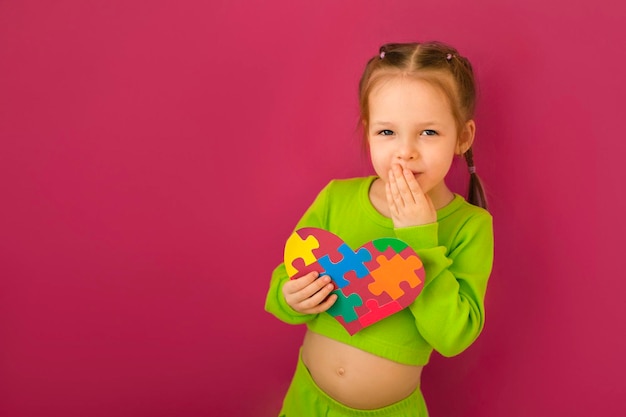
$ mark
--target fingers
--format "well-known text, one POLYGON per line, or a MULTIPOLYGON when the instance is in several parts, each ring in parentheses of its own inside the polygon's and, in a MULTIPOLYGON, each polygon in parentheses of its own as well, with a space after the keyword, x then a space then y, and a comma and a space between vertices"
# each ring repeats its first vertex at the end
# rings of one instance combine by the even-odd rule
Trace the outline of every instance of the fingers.
POLYGON ((414 175, 410 170, 403 168, 398 164, 394 164, 390 170, 385 192, 390 213, 392 219, 395 227, 406 227, 430 223, 436 221, 436 211, 430 199, 424 192, 414 175))
POLYGON ((391 190, 391 186, 389 182, 387 182, 385 186, 386 196, 387 201, 391 216, 393 218, 397 216, 399 212, 398 208, 395 201, 396 201, 391 190))
POLYGON ((327 310, 335 302, 337 297, 336 294, 328 295, 333 291, 334 287, 328 275, 319 277, 318 273, 314 271, 297 279, 288 281, 283 286, 283 292, 286 301, 294 310, 304 314, 316 314, 327 310))
POLYGON ((396 211, 404 209, 406 207, 416 203, 416 197, 420 197, 422 195, 422 191, 418 183, 415 179, 412 172, 396 164, 392 166, 392 168, 389 172, 387 186, 387 199, 391 209, 392 204, 396 211))
POLYGON ((323 301, 314 308, 312 310, 313 312, 309 314, 317 314, 325 311, 329 309, 336 301, 338 297, 338 295, 333 293, 334 294, 327 295, 323 301))
POLYGON ((396 173, 401 168, 398 166, 393 166, 389 172, 388 179, 388 183, 390 194, 391 200, 398 210, 404 206, 404 202, 401 195, 396 173))
POLYGON ((422 189, 411 171, 407 169, 403 169, 403 175, 405 180, 403 183, 406 187, 406 193, 410 195, 413 202, 417 201, 419 198, 423 198, 424 194, 422 189))
POLYGON ((410 170, 403 168, 399 165, 395 163, 389 173, 389 179, 388 183, 390 186, 391 195, 396 205, 400 208, 415 203, 417 198, 423 195, 421 187, 410 170))

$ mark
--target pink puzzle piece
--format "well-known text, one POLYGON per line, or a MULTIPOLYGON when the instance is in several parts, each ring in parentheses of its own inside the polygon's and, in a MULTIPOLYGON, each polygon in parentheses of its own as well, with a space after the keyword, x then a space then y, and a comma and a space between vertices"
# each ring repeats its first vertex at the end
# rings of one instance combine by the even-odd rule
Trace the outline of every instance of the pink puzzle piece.
MULTIPOLYGON (((289 278, 294 279, 299 278, 313 271, 317 271, 320 274, 324 272, 324 268, 317 262, 312 263, 307 265, 304 263, 303 259, 299 258, 292 261, 292 267, 297 271, 289 278)), ((335 284, 335 289, 337 288, 335 284)))
POLYGON ((396 301, 393 301, 380 306, 378 301, 374 299, 370 299, 365 302, 370 312, 363 315, 359 318, 360 323, 365 327, 366 327, 403 309, 403 307, 396 301))

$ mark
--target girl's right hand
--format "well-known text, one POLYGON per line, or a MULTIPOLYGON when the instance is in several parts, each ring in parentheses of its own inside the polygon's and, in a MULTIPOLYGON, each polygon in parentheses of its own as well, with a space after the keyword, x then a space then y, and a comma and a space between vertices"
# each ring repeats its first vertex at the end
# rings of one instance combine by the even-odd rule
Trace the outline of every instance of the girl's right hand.
POLYGON ((327 275, 320 277, 318 271, 313 271, 301 277, 285 282, 282 289, 283 294, 288 305, 294 310, 302 314, 317 314, 328 310, 335 302, 337 298, 336 294, 328 295, 333 291, 334 287, 327 275))

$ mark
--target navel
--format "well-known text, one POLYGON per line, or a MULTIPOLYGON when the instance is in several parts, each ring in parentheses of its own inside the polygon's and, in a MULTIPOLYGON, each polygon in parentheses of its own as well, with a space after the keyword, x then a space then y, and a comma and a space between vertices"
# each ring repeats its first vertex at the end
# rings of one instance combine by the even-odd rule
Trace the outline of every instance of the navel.
POLYGON ((345 369, 341 367, 337 368, 336 372, 339 376, 343 376, 345 373, 345 369))

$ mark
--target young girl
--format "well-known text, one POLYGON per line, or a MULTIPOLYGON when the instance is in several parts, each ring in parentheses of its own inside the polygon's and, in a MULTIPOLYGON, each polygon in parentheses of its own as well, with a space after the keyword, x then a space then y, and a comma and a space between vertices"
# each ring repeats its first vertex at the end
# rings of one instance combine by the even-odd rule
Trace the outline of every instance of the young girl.
POLYGON ((306 324, 307 328, 294 377, 284 400, 281 416, 294 417, 323 416, 428 416, 420 388, 421 373, 434 349, 444 356, 457 355, 473 343, 484 326, 484 298, 493 260, 492 218, 485 209, 484 196, 473 165, 471 148, 475 133, 474 113, 475 87, 472 66, 455 49, 442 43, 385 44, 368 63, 360 81, 360 107, 362 124, 375 176, 331 181, 320 193, 294 229, 313 227, 325 229, 340 236, 353 250, 376 238, 396 237, 412 247, 422 260, 426 274, 423 288, 417 299, 406 308, 351 335, 327 311, 336 300, 329 277, 313 272, 291 281, 283 263, 274 269, 265 309, 289 324, 306 324), (469 203, 448 188, 444 180, 455 155, 465 156, 470 173, 469 203))

